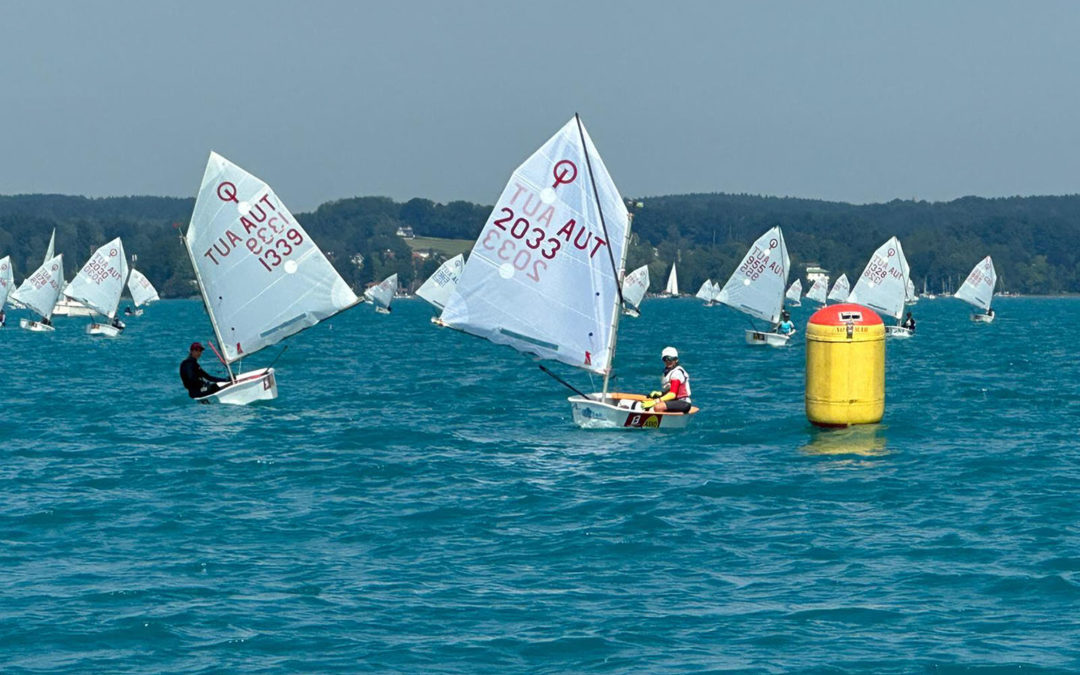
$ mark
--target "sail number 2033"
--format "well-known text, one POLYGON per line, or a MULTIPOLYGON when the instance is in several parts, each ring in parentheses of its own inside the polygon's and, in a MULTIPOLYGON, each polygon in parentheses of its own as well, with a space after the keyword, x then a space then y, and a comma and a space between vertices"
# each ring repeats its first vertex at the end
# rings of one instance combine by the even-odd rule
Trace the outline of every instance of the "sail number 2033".
POLYGON ((553 260, 561 247, 561 241, 554 237, 548 237, 544 229, 531 224, 529 220, 522 217, 516 218, 512 209, 504 207, 499 210, 504 216, 494 219, 492 226, 482 238, 480 243, 484 249, 495 252, 496 257, 511 264, 519 271, 529 270, 526 276, 536 282, 540 282, 540 272, 547 269, 547 262, 542 259, 553 260), (540 258, 533 260, 533 253, 538 253, 540 258))

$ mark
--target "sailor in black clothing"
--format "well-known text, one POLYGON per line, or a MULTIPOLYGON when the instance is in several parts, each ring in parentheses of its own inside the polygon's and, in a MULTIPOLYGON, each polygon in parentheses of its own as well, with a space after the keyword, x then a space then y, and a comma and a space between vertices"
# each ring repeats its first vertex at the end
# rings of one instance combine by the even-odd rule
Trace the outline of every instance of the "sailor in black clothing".
POLYGON ((900 326, 914 332, 915 330, 915 320, 914 320, 911 312, 908 312, 905 320, 900 326))
POLYGON ((198 360, 203 351, 203 347, 200 343, 196 342, 191 344, 188 358, 183 361, 180 366, 180 377, 191 398, 196 398, 217 392, 221 387, 216 383, 229 382, 227 378, 218 378, 207 373, 198 365, 198 360))

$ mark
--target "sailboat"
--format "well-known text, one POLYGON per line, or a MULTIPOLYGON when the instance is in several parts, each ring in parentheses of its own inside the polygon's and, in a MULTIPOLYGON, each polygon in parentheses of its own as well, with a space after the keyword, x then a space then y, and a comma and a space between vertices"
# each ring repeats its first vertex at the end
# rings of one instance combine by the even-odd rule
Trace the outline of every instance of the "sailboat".
POLYGON ((459 254, 443 262, 440 266, 416 291, 416 295, 420 297, 439 310, 443 309, 450 295, 457 284, 464 266, 464 254, 459 254))
POLYGON ((622 286, 623 304, 623 314, 635 318, 640 317, 640 304, 644 297, 650 284, 650 277, 647 265, 643 265, 625 276, 622 286))
POLYGON ((995 315, 991 307, 992 300, 997 278, 996 272, 991 257, 987 256, 974 267, 959 289, 954 293, 956 297, 976 307, 987 311, 972 313, 970 317, 973 322, 988 323, 993 322, 995 315))
POLYGON ((13 273, 10 256, 6 256, 0 259, 0 327, 3 327, 5 322, 2 317, 3 313, 3 308, 14 285, 13 273))
POLYGON ((696 407, 688 414, 634 410, 645 396, 608 392, 622 298, 621 284, 631 220, 623 200, 577 114, 549 140, 515 169, 474 246, 459 281, 440 318, 445 325, 544 359, 557 361, 603 376, 603 391, 588 395, 565 383, 579 395, 568 398, 575 423, 584 428, 674 428, 686 426, 696 407))
MULTIPOLYGON (((129 270, 122 243, 119 237, 99 247, 63 291, 66 296, 88 307, 110 320, 114 320, 129 270)), ((122 323, 115 321, 111 323, 93 322, 87 326, 87 334, 95 336, 117 337, 123 329, 122 323)))
POLYGON ((11 298, 40 315, 41 322, 25 318, 20 319, 20 327, 35 332, 51 332, 55 330, 51 322, 51 317, 62 287, 64 278, 62 255, 57 255, 47 261, 23 281, 21 285, 11 294, 11 298))
POLYGON ((793 307, 801 306, 802 284, 801 279, 796 279, 790 286, 785 294, 786 304, 793 307))
POLYGON ((357 304, 358 298, 270 187, 263 181, 211 151, 186 236, 182 237, 190 257, 203 301, 220 348, 216 354, 229 371, 230 382, 217 391, 196 400, 240 405, 277 397, 275 369, 267 367, 241 374, 233 372, 232 364, 357 304))
MULTIPOLYGON (((776 225, 756 240, 724 286, 716 295, 716 300, 750 316, 776 325, 780 322, 790 265, 790 261, 781 228, 776 225)), ((746 343, 752 345, 786 346, 791 336, 762 330, 752 329, 746 331, 746 343)))
MULTIPOLYGON (((132 298, 133 304, 133 308, 127 308, 124 314, 139 316, 143 314, 142 306, 147 305, 160 299, 158 294, 155 288, 149 280, 140 272, 132 266, 130 272, 127 284, 128 290, 132 298)), ((134 255, 131 262, 134 263, 134 255)))
POLYGON ((678 280, 677 276, 676 263, 673 262, 664 290, 661 294, 662 296, 675 297, 679 296, 678 280))
POLYGON ((894 236, 876 250, 855 285, 848 298, 848 302, 864 305, 882 314, 896 319, 898 325, 886 325, 886 336, 899 338, 908 338, 913 335, 909 329, 899 325, 904 310, 909 278, 909 267, 899 240, 894 236))
POLYGON ((718 290, 711 280, 712 279, 706 279, 695 295, 696 298, 706 301, 706 305, 712 305, 716 294, 718 290))
POLYGON ((927 286, 927 280, 924 276, 923 290, 920 297, 930 300, 936 299, 937 297, 936 295, 928 291, 927 286))
POLYGON ((840 302, 846 302, 850 291, 850 285, 845 273, 841 275, 834 284, 827 297, 827 301, 840 302))
POLYGON ((806 298, 823 305, 827 304, 827 296, 828 282, 826 277, 817 277, 806 294, 806 298))
POLYGON ((910 305, 918 304, 919 296, 915 289, 913 282, 909 276, 906 281, 905 296, 905 304, 910 305))
POLYGON ((391 304, 398 288, 398 275, 396 272, 379 283, 368 288, 364 292, 364 297, 373 304, 377 313, 388 314, 391 312, 391 304))

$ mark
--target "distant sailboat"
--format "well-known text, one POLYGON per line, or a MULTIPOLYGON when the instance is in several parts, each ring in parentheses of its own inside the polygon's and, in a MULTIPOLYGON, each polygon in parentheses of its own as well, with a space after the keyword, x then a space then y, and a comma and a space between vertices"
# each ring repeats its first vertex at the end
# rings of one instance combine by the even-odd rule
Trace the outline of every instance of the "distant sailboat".
POLYGON ((899 240, 894 236, 877 249, 874 253, 847 299, 848 302, 864 305, 882 314, 896 319, 898 325, 886 325, 886 335, 899 338, 909 338, 912 334, 910 330, 899 325, 900 320, 904 311, 907 285, 910 281, 908 264, 899 240))
MULTIPOLYGON (((129 308, 124 312, 131 315, 140 316, 143 314, 142 306, 147 305, 160 299, 158 294, 155 288, 149 280, 140 272, 132 267, 130 271, 127 286, 133 302, 134 308, 129 308)), ((134 261, 134 255, 131 260, 134 261)))
POLYGON ((391 312, 391 304, 398 289, 398 276, 396 272, 379 283, 368 288, 364 292, 364 297, 373 304, 377 313, 388 314, 391 312))
POLYGON ((473 247, 459 282, 441 316, 447 326, 523 352, 559 362, 603 376, 603 391, 569 397, 574 423, 584 428, 678 428, 687 424, 696 408, 689 414, 644 411, 632 408, 645 396, 608 392, 622 299, 623 270, 631 222, 626 206, 585 128, 576 115, 514 171, 473 247))
POLYGON ((826 278, 822 277, 817 277, 806 294, 806 298, 823 305, 827 304, 827 297, 828 283, 826 278))
MULTIPOLYGON (((106 317, 111 321, 115 319, 121 295, 129 273, 129 269, 121 240, 116 238, 103 246, 99 247, 63 292, 68 297, 90 308, 98 314, 106 317)), ((120 321, 109 323, 93 322, 86 327, 88 335, 115 337, 124 329, 120 321)))
POLYGON ((995 314, 991 307, 997 276, 991 257, 987 256, 974 267, 962 285, 955 293, 955 297, 986 311, 972 313, 970 319, 975 322, 988 323, 994 322, 995 314))
POLYGON ((678 297, 679 295, 678 281, 676 267, 676 263, 673 262, 667 281, 665 288, 662 295, 673 297, 678 297))
POLYGON ((650 284, 650 276, 648 266, 644 265, 625 276, 622 287, 623 297, 623 314, 636 318, 640 316, 640 304, 644 297, 650 284))
POLYGON ((11 294, 11 298, 40 315, 41 321, 36 321, 25 318, 20 319, 20 327, 35 332, 50 332, 55 330, 51 322, 51 317, 62 287, 64 277, 62 255, 56 255, 45 263, 23 281, 21 285, 11 294))
MULTIPOLYGON (((772 327, 780 322, 790 265, 790 261, 781 228, 776 225, 756 240, 726 283, 716 295, 716 300, 750 316, 768 322, 772 327)), ((791 336, 763 330, 752 329, 746 331, 745 340, 750 345, 786 346, 791 336)))
POLYGON ((802 284, 800 279, 796 279, 790 286, 785 294, 786 304, 793 307, 801 306, 802 284))
POLYGON ((718 290, 711 280, 707 279, 701 286, 695 296, 697 298, 703 300, 708 304, 711 305, 718 290))
MULTIPOLYGON (((3 315, 2 311, 10 293, 14 288, 14 284, 13 273, 10 256, 6 256, 0 259, 0 315, 3 315)), ((0 317, 0 327, 3 327, 5 321, 0 317)))
POLYGON ((850 285, 845 273, 841 275, 834 284, 827 297, 827 301, 838 302, 846 302, 850 291, 850 285))
POLYGON ((436 308, 441 311, 444 307, 460 278, 464 265, 464 254, 459 254, 444 262, 416 291, 416 295, 420 297, 436 308))
POLYGON ((923 290, 920 297, 930 300, 936 299, 937 297, 936 295, 928 291, 927 286, 927 280, 924 276, 923 290))
POLYGON ((267 367, 235 375, 230 365, 355 305, 359 300, 311 238, 267 184, 216 153, 211 152, 184 241, 220 351, 218 355, 228 370, 231 381, 215 392, 196 399, 239 405, 277 397, 277 387, 274 368, 267 367))

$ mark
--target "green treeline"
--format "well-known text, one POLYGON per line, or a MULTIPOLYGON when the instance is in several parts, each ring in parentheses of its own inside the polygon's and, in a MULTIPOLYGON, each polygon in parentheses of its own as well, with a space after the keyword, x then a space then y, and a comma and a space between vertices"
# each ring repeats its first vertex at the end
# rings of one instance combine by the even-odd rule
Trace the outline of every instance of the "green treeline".
MULTIPOLYGON (((1080 292, 1080 196, 987 199, 971 197, 940 203, 895 200, 884 204, 857 205, 813 200, 720 194, 696 194, 648 198, 636 212, 627 269, 649 264, 654 291, 663 285, 672 260, 678 258, 681 289, 692 292, 707 278, 723 283, 755 237, 774 225, 782 226, 792 260, 792 278, 803 275, 805 263, 818 263, 835 277, 844 271, 854 282, 874 249, 894 234, 902 241, 918 290, 926 279, 930 289, 956 288, 977 261, 992 254, 1002 290, 1034 294, 1080 292)), ((41 264, 51 230, 56 229, 56 250, 63 253, 69 279, 97 246, 114 237, 122 236, 127 253, 139 256, 136 264, 167 297, 194 295, 193 273, 179 236, 192 212, 194 200, 156 197, 87 198, 58 195, 0 196, 0 255, 12 255, 17 281, 41 264)), ((363 197, 327 202, 311 213, 295 214, 343 275, 357 290, 396 271, 403 286, 423 280, 442 260, 417 257, 397 231, 407 225, 418 236, 474 240, 487 218, 491 207, 461 201, 439 204, 422 198, 400 203, 384 197, 363 197)))

